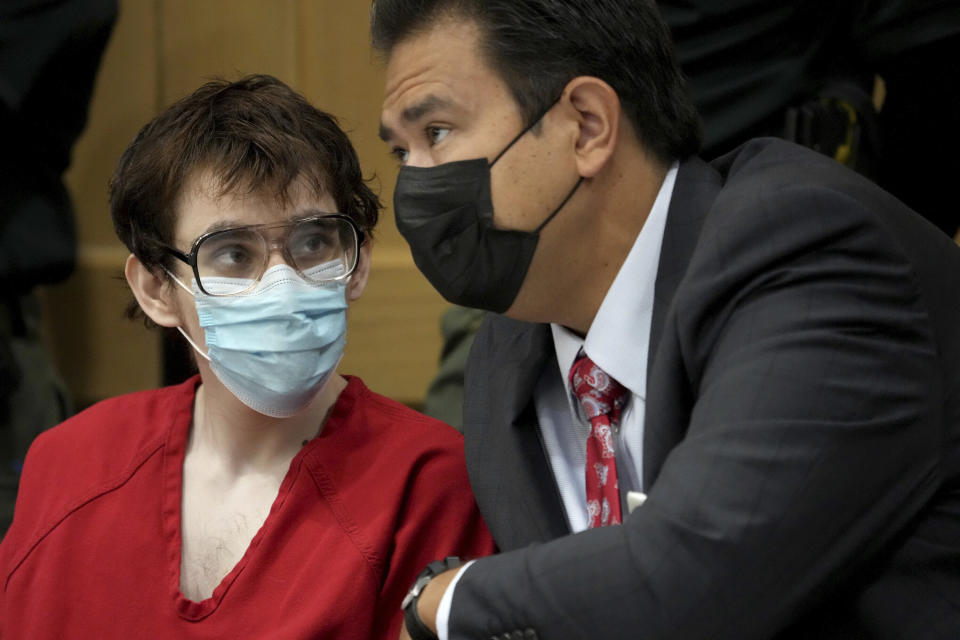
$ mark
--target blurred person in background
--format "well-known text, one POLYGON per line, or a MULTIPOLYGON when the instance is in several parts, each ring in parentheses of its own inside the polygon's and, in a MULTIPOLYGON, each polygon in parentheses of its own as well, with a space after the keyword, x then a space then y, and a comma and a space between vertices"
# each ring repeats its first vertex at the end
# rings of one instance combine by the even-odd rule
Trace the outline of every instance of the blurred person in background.
POLYGON ((787 3, 774 0, 658 0, 658 5, 673 35, 679 64, 689 81, 691 96, 704 122, 703 157, 712 159, 757 136, 777 136, 802 144, 832 157, 872 179, 953 238, 960 227, 960 210, 953 196, 952 182, 960 170, 960 83, 950 61, 960 59, 960 5, 954 0, 850 0, 840 3, 828 0, 803 0, 787 3), (873 101, 876 77, 884 81, 880 106, 873 101))
POLYGON ((111 210, 117 234, 131 251, 124 273, 137 301, 130 310, 152 324, 178 330, 196 352, 199 374, 179 385, 104 400, 37 438, 27 457, 13 525, 0 547, 0 638, 393 638, 399 633, 402 596, 425 562, 451 554, 485 555, 493 546, 468 486, 460 435, 450 427, 372 392, 358 379, 337 373, 347 337, 347 308, 364 290, 370 270, 371 238, 381 205, 364 181, 354 149, 336 121, 271 76, 250 76, 233 83, 213 81, 164 111, 143 128, 125 152, 111 181, 111 210))
POLYGON ((84 127, 97 70, 117 16, 117 0, 4 0, 0 5, 0 139, 5 144, 0 160, 0 537, 10 524, 24 455, 36 435, 68 417, 73 410, 70 397, 40 338, 40 309, 34 288, 64 280, 74 269, 76 245, 72 204, 62 178, 70 162, 71 149, 84 127))

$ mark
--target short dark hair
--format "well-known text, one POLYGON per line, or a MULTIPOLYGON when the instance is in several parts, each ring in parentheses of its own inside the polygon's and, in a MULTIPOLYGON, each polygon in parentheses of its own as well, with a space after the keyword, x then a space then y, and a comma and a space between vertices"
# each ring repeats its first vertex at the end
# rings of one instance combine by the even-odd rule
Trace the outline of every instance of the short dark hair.
MULTIPOLYGON (((329 193, 341 214, 348 215, 369 238, 378 218, 381 204, 364 179, 355 150, 333 116, 318 109, 281 81, 269 75, 251 75, 236 81, 216 80, 207 83, 169 107, 141 129, 123 154, 109 183, 110 207, 116 233, 131 252, 152 272, 171 267, 172 256, 163 247, 172 245, 177 204, 188 181, 200 171, 212 171, 221 195, 238 192, 249 193, 270 189, 282 203, 288 200, 290 186, 302 178, 317 197, 329 193)), ((135 304, 127 315, 138 315, 135 304)))
POLYGON ((613 86, 641 143, 664 163, 696 154, 701 142, 701 125, 673 51, 669 30, 652 0, 374 0, 371 9, 371 35, 374 48, 388 56, 399 42, 424 32, 445 19, 473 20, 481 30, 483 53, 491 66, 504 79, 529 126, 554 102, 571 79, 585 75, 598 77, 613 86))

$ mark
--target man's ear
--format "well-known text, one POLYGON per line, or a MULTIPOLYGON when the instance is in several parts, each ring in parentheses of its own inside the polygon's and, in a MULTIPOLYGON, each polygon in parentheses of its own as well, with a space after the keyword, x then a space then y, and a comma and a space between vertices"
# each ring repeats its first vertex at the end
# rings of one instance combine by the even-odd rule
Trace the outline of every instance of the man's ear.
POLYGON ((359 247, 358 254, 358 260, 355 269, 351 275, 347 288, 347 299, 352 302, 358 299, 364 291, 369 275, 372 250, 372 243, 369 238, 359 247))
POLYGON ((581 176, 585 178, 595 177, 607 163, 615 151, 618 139, 622 109, 618 95, 612 87, 601 79, 590 76, 580 76, 570 81, 564 90, 567 100, 575 111, 579 127, 579 134, 576 144, 576 162, 581 176))
POLYGON ((165 327, 173 327, 180 326, 182 322, 165 278, 150 271, 143 264, 135 255, 131 254, 127 259, 125 266, 125 277, 140 307, 146 315, 158 325, 165 327))

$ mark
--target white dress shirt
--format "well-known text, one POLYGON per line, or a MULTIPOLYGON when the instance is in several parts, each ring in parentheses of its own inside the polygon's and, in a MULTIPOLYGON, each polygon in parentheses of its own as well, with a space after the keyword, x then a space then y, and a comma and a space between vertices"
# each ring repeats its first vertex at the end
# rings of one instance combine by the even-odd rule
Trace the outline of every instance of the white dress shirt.
POLYGON ((620 427, 614 435, 618 478, 622 496, 629 490, 642 490, 642 452, 647 364, 655 284, 664 230, 677 170, 676 162, 667 173, 645 223, 604 298, 584 340, 562 325, 551 325, 558 366, 564 385, 558 384, 554 375, 542 375, 534 391, 534 399, 540 430, 571 529, 575 533, 587 528, 585 482, 586 443, 591 427, 569 385, 569 372, 581 347, 599 367, 630 391, 630 399, 622 410, 620 427))
MULTIPOLYGON (((534 391, 534 401, 541 434, 571 530, 577 533, 587 528, 585 482, 586 443, 591 427, 569 387, 569 372, 580 348, 602 369, 630 391, 630 399, 622 410, 620 427, 615 437, 617 472, 622 496, 629 490, 642 490, 642 447, 645 409, 646 375, 656 276, 665 226, 679 163, 674 163, 667 173, 647 218, 631 249, 606 294, 584 340, 564 327, 555 324, 551 326, 562 386, 553 375, 541 375, 534 391)), ((469 566, 462 568, 444 594, 437 613, 438 638, 448 640, 449 615, 455 586, 469 566)))

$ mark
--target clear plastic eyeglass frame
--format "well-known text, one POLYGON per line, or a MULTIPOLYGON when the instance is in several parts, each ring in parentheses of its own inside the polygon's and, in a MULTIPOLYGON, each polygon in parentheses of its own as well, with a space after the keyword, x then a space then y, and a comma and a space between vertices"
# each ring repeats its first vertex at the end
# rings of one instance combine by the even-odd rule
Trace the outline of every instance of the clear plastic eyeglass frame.
POLYGON ((286 263, 307 281, 317 285, 347 279, 356 268, 359 256, 359 248, 363 243, 365 236, 352 219, 342 214, 322 214, 286 222, 249 225, 211 231, 201 235, 193 241, 189 254, 168 245, 162 245, 166 252, 190 266, 200 291, 210 296, 228 296, 241 294, 255 287, 266 271, 272 253, 276 250, 280 251, 286 263), (234 277, 244 283, 244 288, 226 293, 220 290, 210 290, 204 286, 204 279, 228 279, 232 277, 229 273, 209 273, 210 267, 201 264, 200 254, 220 240, 227 244, 227 249, 236 252, 240 249, 235 245, 229 245, 230 239, 246 233, 244 239, 251 242, 258 237, 260 245, 253 255, 259 259, 259 264, 247 264, 244 275, 234 277), (296 231, 323 229, 334 231, 340 245, 333 247, 334 259, 343 259, 343 268, 332 271, 311 269, 324 261, 316 255, 291 250, 291 241, 301 239, 296 231), (280 234, 273 234, 268 237, 266 231, 285 230, 280 234))

